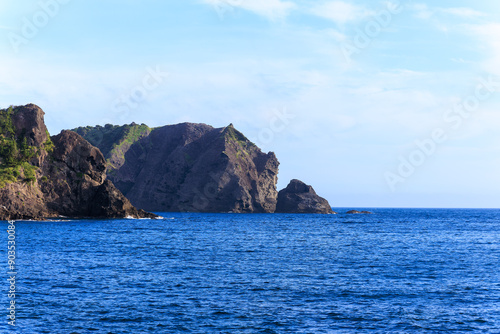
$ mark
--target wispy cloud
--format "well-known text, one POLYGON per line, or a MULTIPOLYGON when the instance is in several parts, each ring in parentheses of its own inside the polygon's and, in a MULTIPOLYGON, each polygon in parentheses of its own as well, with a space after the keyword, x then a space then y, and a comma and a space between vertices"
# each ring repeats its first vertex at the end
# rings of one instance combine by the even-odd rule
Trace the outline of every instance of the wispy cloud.
POLYGON ((473 18, 482 17, 486 16, 486 14, 469 8, 461 7, 459 8, 444 8, 440 9, 440 11, 445 13, 450 14, 457 16, 469 18, 473 18))
POLYGON ((297 7, 293 2, 280 0, 202 0, 202 3, 208 4, 217 7, 222 7, 220 6, 229 7, 240 8, 254 13, 267 18, 274 21, 275 20, 283 19, 293 10, 297 7))
POLYGON ((415 17, 422 19, 428 19, 439 14, 446 14, 456 16, 463 18, 473 19, 487 16, 487 14, 470 8, 464 7, 460 7, 442 8, 436 7, 430 8, 427 4, 421 3, 410 5, 410 9, 413 9, 415 17))
POLYGON ((363 7, 359 6, 343 1, 328 1, 316 6, 312 8, 311 13, 318 16, 331 20, 335 22, 340 25, 342 25, 352 21, 356 21, 364 19, 364 18, 373 14, 372 12, 363 7))
POLYGON ((347 36, 339 31, 334 29, 329 29, 325 30, 325 32, 326 35, 332 38, 338 42, 343 42, 347 40, 348 36, 347 36))
POLYGON ((483 46, 487 48, 487 52, 485 54, 485 58, 483 62, 483 69, 488 72, 500 76, 500 41, 498 37, 500 33, 500 23, 486 23, 488 24, 476 25, 468 25, 467 30, 474 35, 474 38, 480 41, 483 46))
POLYGON ((421 3, 419 4, 414 4, 409 7, 415 12, 414 16, 420 19, 427 19, 431 18, 434 14, 434 11, 429 8, 426 4, 421 3))

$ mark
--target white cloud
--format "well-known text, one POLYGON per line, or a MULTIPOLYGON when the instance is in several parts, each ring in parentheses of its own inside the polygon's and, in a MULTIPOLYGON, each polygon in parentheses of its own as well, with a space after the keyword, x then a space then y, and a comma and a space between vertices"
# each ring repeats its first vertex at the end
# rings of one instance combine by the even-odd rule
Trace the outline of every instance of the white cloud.
POLYGON ((483 19, 488 16, 487 14, 467 7, 453 7, 449 8, 433 7, 429 7, 427 4, 421 3, 409 5, 409 7, 413 12, 414 17, 427 21, 436 29, 446 34, 457 31, 457 28, 461 29, 464 25, 464 22, 479 22, 479 19, 483 19))
POLYGON ((439 11, 443 11, 442 12, 462 17, 473 18, 486 16, 486 14, 469 8, 461 7, 459 8, 444 8, 439 11))
POLYGON ((409 7, 415 12, 415 17, 426 20, 429 19, 437 14, 447 14, 457 16, 463 18, 473 19, 488 16, 484 13, 470 8, 464 7, 440 8, 436 7, 432 8, 423 3, 415 4, 409 7))
POLYGON ((468 30, 474 34, 474 38, 480 41, 483 46, 487 48, 485 59, 483 62, 483 69, 489 73, 496 74, 494 75, 500 76, 500 41, 498 37, 500 33, 500 23, 487 23, 489 24, 477 25, 471 25, 467 26, 468 30))
POLYGON ((466 60, 462 58, 451 58, 450 60, 455 63, 462 64, 474 64, 475 62, 468 60, 466 60))
POLYGON ((415 14, 416 17, 422 19, 427 19, 431 18, 434 14, 435 13, 431 10, 429 8, 426 4, 415 4, 410 7, 414 10, 415 14))
POLYGON ((280 0, 202 0, 202 2, 213 6, 217 9, 230 8, 241 8, 245 10, 253 12, 257 14, 265 17, 271 20, 277 20, 285 18, 292 10, 296 8, 296 5, 292 2, 280 0))
POLYGON ((334 29, 327 29, 325 32, 327 36, 331 37, 335 40, 339 42, 345 42, 347 39, 349 37, 339 31, 334 29))
POLYGON ((311 12, 315 15, 332 20, 338 24, 345 24, 352 21, 357 21, 362 19, 373 14, 372 12, 363 7, 354 5, 347 2, 341 1, 329 1, 312 8, 311 12))

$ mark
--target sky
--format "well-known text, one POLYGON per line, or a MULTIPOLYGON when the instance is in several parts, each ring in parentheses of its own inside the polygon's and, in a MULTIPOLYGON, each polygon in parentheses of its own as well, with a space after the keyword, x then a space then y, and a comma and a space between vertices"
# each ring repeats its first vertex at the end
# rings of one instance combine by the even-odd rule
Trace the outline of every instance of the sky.
POLYGON ((145 123, 153 127, 184 122, 206 123, 218 128, 232 124, 266 152, 274 151, 281 162, 278 189, 284 188, 291 179, 297 178, 309 184, 334 207, 415 207, 500 208, 500 39, 500 1, 444 0, 440 1, 266 0, 63 0, 10 1, 0 0, 0 107, 35 103, 45 111, 45 120, 51 134, 79 126, 112 124, 145 123))

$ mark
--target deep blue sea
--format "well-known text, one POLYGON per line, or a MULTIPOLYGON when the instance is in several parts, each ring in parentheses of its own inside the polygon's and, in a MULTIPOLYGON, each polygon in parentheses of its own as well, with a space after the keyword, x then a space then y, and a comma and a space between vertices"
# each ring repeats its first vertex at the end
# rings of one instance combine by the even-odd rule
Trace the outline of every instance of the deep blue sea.
POLYGON ((0 291, 1 333, 187 333, 500 333, 500 210, 410 209, 370 209, 374 215, 346 215, 347 209, 338 209, 340 215, 234 214, 163 214, 164 220, 90 220, 50 222, 16 222, 16 328, 7 324, 8 307, 7 222, 3 222, 0 244, 2 281, 0 291))

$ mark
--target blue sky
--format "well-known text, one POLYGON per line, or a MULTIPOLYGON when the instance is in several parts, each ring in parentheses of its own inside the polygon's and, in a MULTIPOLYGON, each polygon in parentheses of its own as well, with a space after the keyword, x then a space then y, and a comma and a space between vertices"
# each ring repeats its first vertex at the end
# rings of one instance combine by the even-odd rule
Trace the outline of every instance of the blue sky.
POLYGON ((297 178, 309 183, 335 207, 500 207, 500 45, 500 1, 432 1, 187 0, 168 1, 138 0, 42 0, 17 2, 0 1, 0 106, 36 103, 46 112, 46 122, 51 133, 82 125, 140 123, 156 126, 184 122, 201 122, 220 127, 232 123, 265 151, 275 151, 280 161, 279 189, 285 187, 290 179, 297 178))

